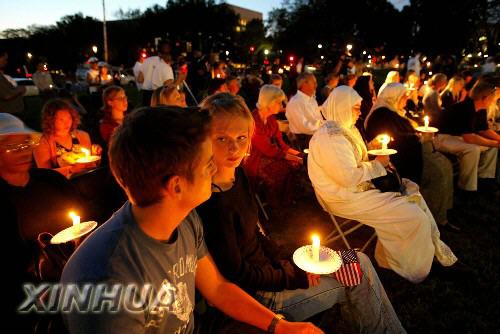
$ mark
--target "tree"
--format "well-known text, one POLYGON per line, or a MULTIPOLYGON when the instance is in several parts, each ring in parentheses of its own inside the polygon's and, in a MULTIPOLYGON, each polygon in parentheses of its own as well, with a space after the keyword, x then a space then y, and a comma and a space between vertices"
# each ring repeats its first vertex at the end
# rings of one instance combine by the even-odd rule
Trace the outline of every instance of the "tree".
POLYGON ((355 0, 345 1, 309 0, 284 1, 282 8, 273 10, 269 16, 268 26, 277 46, 282 49, 287 49, 302 55, 313 55, 318 56, 320 51, 324 53, 344 51, 347 43, 353 43, 358 49, 380 47, 386 45, 392 45, 397 49, 402 43, 401 32, 405 31, 404 22, 400 19, 399 12, 386 0, 355 0), (324 47, 320 50, 317 47, 318 43, 324 47))
POLYGON ((30 34, 29 30, 25 29, 6 29, 2 31, 0 35, 4 38, 7 39, 26 38, 27 38, 31 35, 30 34))

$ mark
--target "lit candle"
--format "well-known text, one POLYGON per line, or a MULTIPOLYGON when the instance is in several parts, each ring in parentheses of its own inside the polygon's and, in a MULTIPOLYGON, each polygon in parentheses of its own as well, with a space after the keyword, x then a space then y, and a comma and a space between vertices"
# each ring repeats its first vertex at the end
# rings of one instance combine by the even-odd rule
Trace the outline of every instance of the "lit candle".
POLYGON ((424 119, 425 128, 427 129, 429 126, 429 116, 425 116, 424 119))
POLYGON ((312 246, 312 257, 313 261, 319 262, 320 258, 319 256, 320 246, 320 239, 317 235, 313 235, 312 237, 313 241, 312 246))
POLYGON ((80 224, 80 216, 76 215, 76 213, 72 211, 69 214, 69 215, 72 219, 73 223, 73 226, 75 226, 79 224, 80 224))
POLYGON ((383 135, 379 135, 378 141, 382 144, 382 151, 386 151, 388 147, 387 148, 389 141, 390 143, 390 137, 388 135, 384 134, 383 135))
POLYGON ((74 212, 70 210, 69 215, 72 220, 72 226, 69 227, 63 230, 58 233, 49 241, 53 244, 59 244, 67 242, 73 240, 77 239, 87 234, 93 230, 97 226, 97 222, 93 221, 89 221, 80 223, 80 217, 74 212))

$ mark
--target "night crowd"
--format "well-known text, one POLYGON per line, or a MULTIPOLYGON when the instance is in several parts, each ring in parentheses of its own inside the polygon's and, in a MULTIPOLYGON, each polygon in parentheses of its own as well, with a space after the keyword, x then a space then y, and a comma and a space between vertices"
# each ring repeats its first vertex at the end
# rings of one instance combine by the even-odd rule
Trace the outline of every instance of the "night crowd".
MULTIPOLYGON (((24 125, 23 89, 5 73, 8 51, 0 49, 0 209, 6 238, 10 240, 9 270, 11 311, 21 332, 37 332, 34 328, 51 327, 47 332, 97 333, 323 333, 307 319, 340 304, 342 317, 354 333, 406 333, 371 261, 418 285, 434 271, 444 279, 470 277, 475 274, 440 238, 440 229, 461 232, 448 218, 455 195, 470 199, 482 193, 496 201, 500 198, 498 159, 500 144, 499 75, 485 67, 483 73, 450 69, 429 75, 417 53, 407 64, 392 64, 384 83, 377 89, 370 69, 343 58, 320 77, 300 60, 286 73, 278 61, 261 70, 237 71, 222 61, 212 63, 197 50, 189 61, 173 58, 171 45, 162 41, 155 56, 140 57, 133 69, 135 86, 124 89, 97 58, 89 59, 84 98, 65 86, 56 89, 45 64, 41 63, 33 77, 44 102, 41 112, 41 134, 24 125), (295 205, 298 184, 308 187, 328 213, 373 227, 377 235, 374 260, 357 251, 352 254, 361 271, 360 284, 346 284, 332 276, 305 272, 269 237, 262 219, 262 210, 278 210, 295 205), (26 295, 22 283, 40 284, 47 282, 65 285, 104 284, 110 289, 117 284, 152 285, 156 303, 145 302, 140 312, 125 311, 82 312, 75 309, 55 314, 19 313, 26 295), (78 212, 82 221, 97 221, 99 225, 92 233, 64 244, 52 245, 49 238, 71 225, 68 211, 78 212), (396 150, 397 154, 372 155, 370 151, 383 149, 383 135, 389 136, 388 148, 396 150), (138 108, 130 108, 128 90, 139 90, 138 108)), ((40 292, 40 304, 49 298, 40 292)))

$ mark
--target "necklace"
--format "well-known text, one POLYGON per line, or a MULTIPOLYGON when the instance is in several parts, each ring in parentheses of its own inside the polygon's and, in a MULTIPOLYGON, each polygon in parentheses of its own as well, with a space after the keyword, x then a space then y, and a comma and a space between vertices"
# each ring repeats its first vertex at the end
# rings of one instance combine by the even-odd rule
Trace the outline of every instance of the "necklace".
POLYGON ((234 186, 235 182, 235 178, 231 178, 229 182, 222 183, 219 185, 213 182, 212 183, 212 187, 216 188, 217 192, 222 192, 226 191, 230 189, 234 186))

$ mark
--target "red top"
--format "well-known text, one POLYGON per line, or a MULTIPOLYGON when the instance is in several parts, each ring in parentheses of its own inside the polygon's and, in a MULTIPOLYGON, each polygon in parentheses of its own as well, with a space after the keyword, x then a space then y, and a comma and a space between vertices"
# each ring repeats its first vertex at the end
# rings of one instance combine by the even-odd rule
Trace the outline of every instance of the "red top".
POLYGON ((119 126, 120 124, 114 120, 105 116, 100 122, 99 129, 101 137, 107 145, 108 143, 109 145, 109 141, 112 134, 115 128, 119 126))
POLYGON ((256 176, 257 174, 260 163, 262 157, 265 157, 278 160, 284 158, 289 148, 290 148, 284 141, 277 122, 274 115, 267 118, 267 122, 264 124, 259 115, 258 110, 254 110, 252 113, 255 121, 255 130, 252 139, 252 145, 250 155, 245 161, 244 168, 248 176, 252 178, 256 176))

